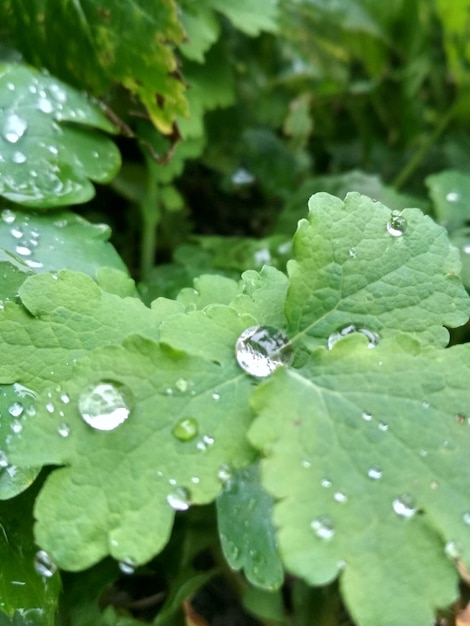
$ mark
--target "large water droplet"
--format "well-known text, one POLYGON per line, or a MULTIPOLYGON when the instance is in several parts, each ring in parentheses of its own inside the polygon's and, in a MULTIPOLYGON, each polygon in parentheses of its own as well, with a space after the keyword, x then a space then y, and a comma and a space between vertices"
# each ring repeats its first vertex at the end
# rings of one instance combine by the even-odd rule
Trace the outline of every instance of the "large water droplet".
POLYGON ((34 564, 35 571, 40 575, 45 578, 50 578, 57 572, 57 567, 50 556, 47 552, 43 550, 39 550, 35 555, 34 564))
POLYGON ((199 427, 197 420, 191 417, 187 417, 180 420, 176 425, 173 430, 173 434, 178 440, 183 441, 189 441, 196 437, 198 433, 199 427))
POLYGON ((53 105, 52 105, 51 101, 46 98, 40 98, 38 103, 38 107, 40 111, 47 114, 52 113, 53 109, 53 105))
POLYGON ((392 506, 395 513, 401 517, 407 518, 411 518, 415 515, 417 511, 413 498, 409 494, 405 494, 392 501, 392 506))
POLYGON ((270 326, 254 326, 247 329, 241 334, 236 343, 235 351, 237 362, 242 369, 252 376, 261 378, 266 377, 273 373, 278 367, 287 365, 290 363, 293 353, 291 345, 287 336, 282 331, 270 326))
POLYGON ((190 505, 190 501, 191 497, 190 493, 188 489, 184 487, 176 487, 167 497, 167 502, 174 510, 179 511, 184 511, 188 509, 190 505))
POLYGON ((5 121, 3 128, 2 134, 5 140, 11 143, 16 143, 23 136, 27 129, 27 122, 16 114, 12 113, 13 114, 8 115, 5 121))
POLYGON ((330 540, 334 536, 335 532, 334 524, 330 518, 326 516, 322 515, 313 520, 310 525, 312 529, 315 533, 318 538, 325 540, 330 540))
POLYGON ((93 384, 86 387, 79 396, 78 406, 81 416, 86 423, 93 428, 98 430, 109 431, 114 429, 120 425, 129 417, 132 401, 132 395, 130 390, 125 386, 118 383, 107 381, 102 381, 97 384, 93 384))
POLYGON ((328 349, 332 349, 335 344, 342 339, 347 336, 354 333, 359 333, 365 336, 368 340, 368 348, 373 348, 377 346, 380 340, 380 336, 377 333, 366 328, 357 327, 355 324, 350 324, 330 334, 328 338, 328 349))
POLYGON ((386 227, 389 234, 394 237, 399 237, 403 235, 407 227, 407 223, 405 218, 400 215, 402 214, 398 211, 392 211, 390 219, 386 227))

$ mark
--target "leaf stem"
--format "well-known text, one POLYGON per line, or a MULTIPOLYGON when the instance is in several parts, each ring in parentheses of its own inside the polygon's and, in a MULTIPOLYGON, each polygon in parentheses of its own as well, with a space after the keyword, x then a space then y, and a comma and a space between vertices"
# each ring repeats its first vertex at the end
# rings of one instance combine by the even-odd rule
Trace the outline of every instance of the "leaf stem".
POLYGON ((146 156, 147 178, 146 189, 144 197, 140 205, 142 221, 141 252, 140 257, 140 271, 141 279, 145 279, 153 267, 157 245, 157 227, 160 220, 160 204, 158 196, 158 180, 156 174, 156 164, 151 159, 146 156))

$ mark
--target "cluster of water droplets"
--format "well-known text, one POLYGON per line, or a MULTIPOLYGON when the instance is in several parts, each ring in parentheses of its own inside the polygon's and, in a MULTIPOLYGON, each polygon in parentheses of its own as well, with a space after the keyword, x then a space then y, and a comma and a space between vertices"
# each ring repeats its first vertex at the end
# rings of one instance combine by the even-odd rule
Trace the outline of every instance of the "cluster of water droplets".
POLYGON ((263 378, 268 376, 281 366, 287 366, 291 362, 293 355, 293 350, 288 338, 284 332, 271 326, 254 326, 246 329, 239 337, 236 343, 235 352, 237 362, 242 369, 253 377, 263 378))
POLYGON ((373 348, 377 346, 380 340, 379 334, 369 329, 352 324, 349 324, 330 334, 327 341, 328 349, 332 349, 334 345, 344 338, 354 333, 358 333, 366 337, 368 341, 368 348, 373 348))
POLYGON ((79 395, 78 404, 79 413, 84 421, 93 429, 103 431, 112 431, 126 421, 130 414, 133 404, 133 398, 132 393, 128 387, 114 381, 100 381, 97 383, 91 384, 85 387, 79 395))
POLYGON ((9 209, 5 209, 0 213, 1 220, 5 226, 9 229, 9 236, 11 236, 11 249, 17 256, 21 258, 22 262, 32 269, 39 269, 43 267, 43 264, 36 255, 38 247, 40 243, 40 232, 37 227, 31 225, 29 216, 21 213, 18 213, 9 209))

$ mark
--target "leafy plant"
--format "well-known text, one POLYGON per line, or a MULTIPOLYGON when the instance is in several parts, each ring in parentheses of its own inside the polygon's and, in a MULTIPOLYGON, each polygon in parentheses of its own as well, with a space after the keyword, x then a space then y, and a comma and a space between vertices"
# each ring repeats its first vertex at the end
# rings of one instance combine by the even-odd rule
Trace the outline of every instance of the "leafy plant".
POLYGON ((300 626, 354 623, 363 626, 450 624, 467 597, 458 584, 470 562, 468 470, 469 422, 467 321, 470 315, 468 210, 469 162, 465 160, 466 52, 459 43, 464 34, 454 11, 399 2, 382 7, 366 0, 344 3, 260 0, 257 4, 211 0, 53 3, 6 0, 0 9, 4 41, 0 71, 0 261, 3 277, 0 299, 0 536, 0 624, 114 625, 230 623, 230 610, 247 624, 300 626), (223 604, 211 618, 211 601, 222 596, 223 604), (455 78, 451 93, 443 87, 450 71, 455 78), (436 37, 441 55, 435 69, 436 37), (404 46, 394 44, 399 30, 404 46))

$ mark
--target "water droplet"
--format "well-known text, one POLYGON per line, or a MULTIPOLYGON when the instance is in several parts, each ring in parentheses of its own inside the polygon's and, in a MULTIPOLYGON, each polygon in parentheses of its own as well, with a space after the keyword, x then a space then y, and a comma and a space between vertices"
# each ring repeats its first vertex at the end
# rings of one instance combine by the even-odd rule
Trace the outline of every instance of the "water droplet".
POLYGON ((374 480, 378 480, 382 478, 382 474, 383 474, 382 470, 376 466, 372 466, 368 471, 367 473, 368 477, 374 480))
POLYGON ((112 430, 119 426, 129 417, 132 400, 132 395, 130 390, 125 386, 121 384, 107 381, 102 381, 97 384, 88 385, 81 393, 78 402, 78 406, 81 416, 86 423, 94 429, 106 431, 112 430))
POLYGON ((373 417, 372 414, 366 411, 364 411, 361 416, 365 421, 371 421, 373 417))
POLYGON ((194 484, 198 484, 200 482, 200 478, 196 476, 192 476, 194 477, 191 477, 191 482, 194 484))
POLYGON ((13 402, 8 409, 9 414, 14 417, 18 417, 22 415, 24 408, 22 404, 18 402, 13 402))
POLYGON ((40 98, 38 104, 38 109, 44 113, 48 114, 53 112, 53 106, 51 102, 46 98, 40 98))
POLYGON ((30 259, 25 259, 24 262, 27 266, 33 269, 38 269, 43 267, 43 263, 41 262, 30 259))
POLYGON ((196 437, 198 433, 199 427, 197 420, 191 417, 187 417, 180 420, 176 425, 173 430, 173 434, 178 440, 183 441, 189 441, 196 437))
POLYGON ((8 224, 15 222, 16 218, 16 216, 14 212, 9 209, 3 209, 1 213, 1 217, 4 222, 8 224))
POLYGON ((218 401, 220 398, 220 394, 216 392, 215 392, 211 394, 213 395, 212 396, 213 400, 214 400, 218 401))
POLYGON ((12 227, 10 231, 11 234, 14 238, 18 239, 22 238, 24 233, 23 232, 20 228, 16 227, 12 227))
POLYGON ((178 487, 168 495, 167 500, 168 504, 176 511, 184 511, 188 509, 190 505, 190 494, 189 490, 184 487, 178 487))
POLYGON ((446 200, 449 202, 457 202, 460 198, 460 194, 457 192, 453 191, 446 193, 446 200))
POLYGON ((61 437, 66 438, 70 435, 71 429, 68 423, 62 422, 58 427, 57 431, 58 433, 61 437))
POLYGON ((55 406, 53 402, 48 402, 45 406, 47 412, 48 412, 51 414, 53 414, 55 410, 55 406))
POLYGON ((400 215, 402 214, 398 211, 392 211, 390 219, 386 227, 389 234, 394 237, 401 237, 404 233, 407 227, 407 223, 405 218, 400 215))
POLYGON ((448 541, 445 545, 444 550, 446 555, 449 559, 456 560, 460 558, 462 552, 461 547, 457 542, 453 541, 448 541))
POLYGON ((353 248, 352 247, 349 251, 349 255, 350 257, 355 258, 357 254, 356 250, 353 248))
POLYGON ((51 578, 55 574, 57 570, 57 566, 47 552, 43 550, 39 550, 35 555, 34 564, 35 571, 40 575, 45 578, 51 578))
POLYGON ((26 131, 28 126, 26 121, 17 115, 12 112, 6 119, 3 128, 2 134, 5 140, 11 143, 15 143, 19 141, 26 131))
POLYGON ((183 378, 179 378, 175 383, 175 385, 176 389, 182 393, 186 393, 188 390, 192 383, 183 378))
POLYGON ((308 460, 307 459, 303 459, 301 462, 301 464, 302 468, 306 469, 310 469, 311 467, 311 462, 308 460))
POLYGON ((366 328, 362 328, 358 327, 354 324, 350 324, 330 334, 328 338, 327 347, 331 350, 336 343, 345 337, 351 334, 355 333, 359 333, 365 336, 368 340, 368 348, 373 348, 377 346, 380 340, 380 336, 377 333, 366 328))
POLYGON ((320 485, 324 488, 329 488, 332 486, 333 482, 327 479, 322 479, 320 485))
POLYGON ((239 167, 233 174, 231 178, 233 185, 240 186, 245 186, 253 184, 255 180, 255 177, 249 171, 242 167, 239 167))
POLYGON ((21 164, 25 162, 26 162, 27 158, 25 154, 19 151, 15 151, 12 157, 12 161, 17 164, 21 164))
POLYGON ((388 431, 389 427, 389 425, 383 422, 379 422, 378 426, 379 430, 383 431, 384 432, 388 431))
POLYGON ((318 538, 325 540, 330 540, 334 536, 335 532, 334 524, 330 518, 322 515, 312 521, 310 525, 312 529, 315 533, 318 538))
POLYGON ((11 422, 10 427, 13 433, 15 434, 19 434, 22 432, 23 428, 23 426, 21 422, 15 419, 11 422))
POLYGON ((278 367, 288 365, 291 360, 293 352, 288 338, 282 331, 270 326, 253 326, 245 330, 237 340, 235 349, 236 359, 240 367, 245 371, 252 376, 261 378, 266 377, 273 373, 278 367))
POLYGON ((397 515, 401 516, 399 517, 409 518, 413 517, 417 511, 413 500, 411 496, 407 494, 393 500, 392 505, 393 509, 397 515))
POLYGON ((333 497, 335 501, 339 503, 343 503, 347 502, 348 498, 348 496, 342 492, 336 492, 333 497))
POLYGON ((218 479, 223 483, 227 483, 231 479, 233 475, 232 470, 229 465, 225 464, 224 464, 219 467, 217 475, 218 479))
POLYGON ((422 406, 424 409, 428 409, 430 406, 430 402, 428 401, 423 401, 422 406))
POLYGON ((15 89, 15 85, 13 83, 9 82, 7 84, 7 89, 11 91, 14 91, 15 89))
POLYGON ((466 511, 463 515, 462 517, 463 521, 466 525, 470 525, 470 511, 466 511))
POLYGON ((15 248, 15 252, 20 255, 23 256, 30 256, 32 253, 31 249, 24 245, 17 245, 15 248))
POLYGON ((9 466, 9 461, 7 457, 5 452, 2 450, 0 450, 0 468, 3 469, 9 466))
POLYGON ((62 392, 60 396, 60 400, 65 404, 69 404, 70 402, 70 397, 66 392, 62 392))
POLYGON ((118 562, 118 566, 121 572, 126 575, 131 575, 135 573, 136 568, 136 564, 134 560, 130 558, 128 558, 118 562))
POLYGON ((430 486, 430 487, 432 490, 436 490, 439 486, 439 482, 434 480, 435 481, 431 481, 430 486))

